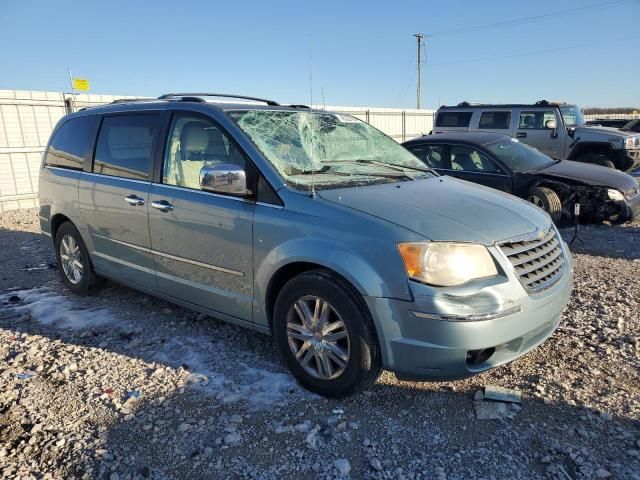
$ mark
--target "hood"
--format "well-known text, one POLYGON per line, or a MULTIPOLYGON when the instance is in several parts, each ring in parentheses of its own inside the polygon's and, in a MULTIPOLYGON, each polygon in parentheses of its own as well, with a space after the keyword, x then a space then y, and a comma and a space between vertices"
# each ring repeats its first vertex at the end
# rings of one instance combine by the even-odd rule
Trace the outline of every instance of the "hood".
POLYGON ((576 136, 580 133, 584 133, 599 134, 618 137, 624 137, 633 136, 633 132, 629 132, 621 130, 617 128, 611 127, 598 126, 594 126, 584 125, 586 126, 577 127, 575 131, 576 132, 576 136))
POLYGON ((637 183, 635 179, 627 174, 617 170, 597 165, 567 160, 563 160, 541 170, 539 170, 535 173, 558 178, 571 180, 594 186, 599 186, 613 188, 622 192, 626 192, 631 189, 637 187, 637 183))
POLYGON ((499 191, 442 175, 428 179, 355 188, 324 190, 317 192, 321 198, 377 217, 408 229, 434 241, 449 241, 472 242, 488 245, 531 232, 549 225, 551 221, 546 213, 525 201, 499 191))

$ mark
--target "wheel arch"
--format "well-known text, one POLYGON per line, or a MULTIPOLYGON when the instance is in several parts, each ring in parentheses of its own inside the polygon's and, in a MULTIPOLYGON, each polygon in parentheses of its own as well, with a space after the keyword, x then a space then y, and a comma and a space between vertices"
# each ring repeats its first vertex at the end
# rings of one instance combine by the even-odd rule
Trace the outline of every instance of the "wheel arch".
POLYGON ((65 215, 61 213, 56 213, 51 217, 50 224, 50 231, 52 239, 55 242, 56 235, 59 228, 63 223, 68 222, 75 226, 70 218, 65 215))
POLYGON ((368 308, 363 298, 362 286, 356 286, 353 281, 334 269, 313 261, 293 261, 282 266, 274 272, 269 281, 265 291, 264 306, 270 329, 272 328, 273 313, 278 294, 286 283, 293 278, 303 273, 314 270, 321 270, 329 273, 337 277, 343 282, 348 285, 369 317, 371 316, 368 308))
POLYGON ((582 142, 584 143, 579 143, 572 149, 568 158, 570 160, 575 160, 583 155, 590 154, 603 154, 609 156, 613 162, 615 156, 614 154, 614 150, 610 144, 605 142, 582 142))

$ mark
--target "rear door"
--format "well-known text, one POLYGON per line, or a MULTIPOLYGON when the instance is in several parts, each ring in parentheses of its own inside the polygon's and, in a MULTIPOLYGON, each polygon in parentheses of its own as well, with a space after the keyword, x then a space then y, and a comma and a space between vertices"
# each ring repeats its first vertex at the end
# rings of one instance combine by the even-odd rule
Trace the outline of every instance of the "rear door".
POLYGON ((464 145, 455 145, 449 145, 449 166, 446 174, 458 178, 490 187, 509 193, 512 191, 512 178, 495 161, 485 154, 477 149, 464 145))
POLYGON ((164 152, 161 171, 150 191, 149 225, 152 249, 156 264, 159 290, 165 294, 217 312, 247 321, 252 321, 253 277, 253 252, 252 248, 254 201, 236 196, 211 193, 200 189, 199 176, 202 167, 220 164, 236 164, 246 169, 250 179, 253 166, 223 128, 211 118, 198 113, 176 110, 173 114, 164 152))
POLYGON ((559 116, 559 111, 553 108, 537 109, 529 109, 523 108, 518 113, 518 120, 515 137, 521 141, 530 145, 551 157, 557 159, 562 158, 563 152, 563 142, 565 135, 560 135, 558 129, 562 127, 562 120, 559 116), (553 129, 548 127, 550 121, 555 121, 557 128, 553 129))
POLYGON ((426 167, 433 168, 439 173, 446 174, 446 151, 444 146, 440 144, 426 143, 414 143, 407 145, 407 148, 424 163, 426 167))
POLYGON ((97 270, 135 284, 152 289, 156 288, 154 260, 151 251, 148 221, 148 204, 154 153, 160 140, 161 114, 157 111, 142 113, 107 115, 103 117, 97 139, 92 168, 82 174, 79 183, 79 204, 83 222, 88 230, 92 260, 97 270))

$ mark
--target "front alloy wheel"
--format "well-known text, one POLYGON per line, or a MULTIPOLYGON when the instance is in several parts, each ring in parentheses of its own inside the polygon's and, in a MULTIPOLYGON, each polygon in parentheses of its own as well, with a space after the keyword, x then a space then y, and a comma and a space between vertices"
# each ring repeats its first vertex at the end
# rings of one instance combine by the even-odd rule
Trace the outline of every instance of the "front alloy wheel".
POLYGON ((301 273, 287 281, 281 288, 275 301, 272 323, 274 337, 280 356, 295 377, 306 388, 325 397, 342 398, 372 386, 382 369, 381 354, 372 319, 359 292, 345 279, 330 271, 323 269, 315 269, 301 273))
POLYGON ((350 338, 344 322, 340 316, 330 303, 323 299, 315 296, 308 295, 300 298, 291 306, 287 316, 287 336, 289 346, 297 361, 306 372, 318 379, 329 380, 337 378, 344 373, 350 359, 350 338))

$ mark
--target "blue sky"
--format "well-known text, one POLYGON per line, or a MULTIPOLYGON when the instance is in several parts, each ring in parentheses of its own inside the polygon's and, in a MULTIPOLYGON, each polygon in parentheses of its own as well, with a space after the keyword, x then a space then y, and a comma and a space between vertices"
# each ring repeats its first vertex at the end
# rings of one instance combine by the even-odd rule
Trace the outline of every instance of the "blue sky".
POLYGON ((585 106, 640 106, 640 0, 626 0, 607 6, 612 0, 449 1, 279 1, 131 0, 85 1, 49 0, 0 0, 0 88, 55 91, 68 90, 67 65, 76 76, 90 79, 93 93, 156 95, 170 91, 217 91, 263 96, 286 102, 310 103, 309 48, 311 37, 314 103, 320 103, 323 92, 326 104, 408 107, 415 106, 416 46, 415 32, 434 33, 490 24, 577 8, 583 10, 507 26, 437 34, 426 40, 427 61, 423 75, 423 108, 466 100, 492 102, 525 102, 542 98, 567 100, 585 106))

